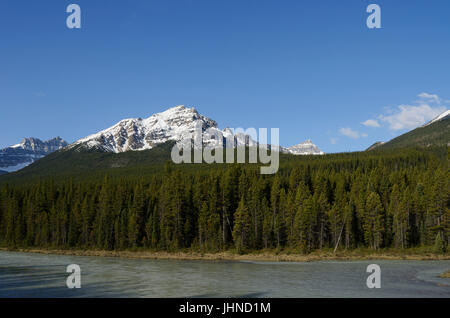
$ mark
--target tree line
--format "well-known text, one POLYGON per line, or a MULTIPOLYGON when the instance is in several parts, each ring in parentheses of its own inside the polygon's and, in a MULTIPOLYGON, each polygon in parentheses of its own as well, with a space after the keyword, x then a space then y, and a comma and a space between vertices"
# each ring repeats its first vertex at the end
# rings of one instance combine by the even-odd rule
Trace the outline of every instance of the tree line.
POLYGON ((259 174, 259 167, 235 164, 219 169, 189 169, 169 164, 160 172, 142 178, 139 174, 117 177, 104 176, 102 180, 67 180, 56 182, 50 179, 43 179, 31 184, 0 184, 0 245, 12 247, 51 247, 56 248, 117 249, 147 248, 172 251, 188 248, 205 251, 219 251, 233 248, 243 252, 268 248, 290 248, 305 253, 324 248, 352 249, 362 247, 373 249, 392 247, 402 249, 419 246, 434 246, 443 253, 450 242, 450 213, 449 154, 439 157, 430 152, 405 151, 386 154, 352 154, 316 159, 286 160, 278 173, 272 176, 259 174))

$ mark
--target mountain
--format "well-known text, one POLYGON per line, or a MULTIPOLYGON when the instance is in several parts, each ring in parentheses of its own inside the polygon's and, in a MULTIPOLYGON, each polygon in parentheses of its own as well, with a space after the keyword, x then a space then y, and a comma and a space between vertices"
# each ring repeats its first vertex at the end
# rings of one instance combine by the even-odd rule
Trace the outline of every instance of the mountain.
POLYGON ((431 124, 442 120, 449 119, 450 115, 450 110, 446 110, 428 123, 423 126, 427 126, 431 124))
MULTIPOLYGON (((248 135, 241 132, 235 133, 229 128, 219 130, 217 122, 198 113, 195 108, 188 108, 183 105, 179 105, 171 108, 163 112, 155 114, 145 119, 139 118, 124 119, 111 127, 81 139, 70 145, 68 149, 75 149, 79 150, 84 149, 93 149, 106 152, 120 153, 130 151, 139 151, 151 149, 158 145, 171 141, 179 142, 188 138, 192 135, 197 125, 202 128, 203 140, 203 146, 209 146, 213 147, 219 144, 217 140, 206 134, 207 129, 210 135, 216 134, 223 136, 223 145, 226 145, 226 138, 234 137, 234 145, 254 147, 259 144, 248 135)), ((323 154, 323 152, 309 140, 289 148, 281 148, 281 151, 292 154, 323 154)))
POLYGON ((366 151, 372 150, 384 144, 386 142, 379 141, 377 142, 376 142, 366 149, 366 151))
MULTIPOLYGON (((190 136, 197 126, 202 128, 203 145, 215 147, 219 141, 210 135, 222 134, 225 148, 227 139, 234 138, 234 145, 250 147, 255 147, 259 144, 248 135, 242 132, 234 132, 231 128, 219 129, 216 121, 199 114, 194 108, 188 108, 181 105, 153 115, 145 119, 139 118, 134 118, 122 120, 111 127, 81 139, 66 147, 50 154, 44 158, 9 176, 3 176, 1 180, 24 179, 34 176, 38 178, 44 176, 61 177, 88 174, 93 178, 113 169, 124 171, 135 171, 146 172, 160 171, 167 162, 171 160, 171 151, 174 144, 190 136)), ((279 147, 284 156, 296 154, 322 154, 324 153, 309 140, 298 145, 287 148, 279 147)), ((215 167, 220 170, 220 165, 215 167)))
POLYGON ((297 155, 322 155, 325 153, 319 149, 315 144, 313 144, 311 140, 306 140, 306 141, 290 147, 288 148, 283 148, 282 150, 283 152, 292 154, 297 155))
POLYGON ((24 138, 22 142, 20 143, 0 150, 0 170, 4 172, 11 172, 19 170, 27 166, 37 160, 47 155, 68 145, 66 141, 58 137, 45 141, 35 138, 29 137, 31 138, 24 138))
MULTIPOLYGON (((113 126, 104 130, 81 139, 70 145, 68 149, 94 149, 106 152, 120 153, 130 151, 140 151, 149 149, 169 141, 174 141, 178 142, 190 137, 197 126, 202 128, 203 136, 203 146, 214 146, 219 142, 215 139, 204 134, 208 128, 211 134, 218 133, 224 136, 224 138, 234 133, 229 129, 219 130, 217 122, 200 114, 193 108, 188 108, 183 105, 179 105, 171 108, 163 112, 155 114, 145 119, 138 118, 126 119, 122 120, 113 126)), ((234 136, 235 144, 240 145, 256 146, 258 144, 242 134, 237 134, 234 136)))
POLYGON ((447 110, 434 119, 424 125, 397 137, 385 143, 380 142, 376 143, 366 150, 381 149, 390 149, 410 147, 419 147, 442 146, 450 146, 450 110, 447 110))

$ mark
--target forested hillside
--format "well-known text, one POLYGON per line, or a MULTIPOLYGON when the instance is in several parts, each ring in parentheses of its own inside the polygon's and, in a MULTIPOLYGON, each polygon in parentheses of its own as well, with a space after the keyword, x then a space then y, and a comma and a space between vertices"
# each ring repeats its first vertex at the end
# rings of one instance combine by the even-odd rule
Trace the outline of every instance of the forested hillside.
POLYGON ((431 150, 406 150, 374 153, 370 152, 311 157, 283 156, 280 171, 274 175, 260 175, 258 166, 236 164, 205 167, 205 165, 189 165, 189 169, 168 163, 160 171, 141 176, 138 170, 112 176, 105 173, 100 179, 84 178, 55 180, 43 178, 36 182, 0 183, 0 245, 12 247, 36 247, 106 249, 126 249, 140 247, 173 251, 185 248, 207 251, 216 251, 234 248, 240 251, 255 250, 266 248, 290 248, 302 252, 335 247, 350 249, 360 247, 375 249, 387 247, 403 248, 434 245, 442 252, 450 241, 450 188, 448 147, 431 150))
POLYGON ((380 149, 389 150, 398 149, 408 147, 421 147, 444 146, 448 146, 450 141, 450 116, 446 116, 440 120, 405 133, 385 143, 377 143, 371 146, 368 150, 380 149))

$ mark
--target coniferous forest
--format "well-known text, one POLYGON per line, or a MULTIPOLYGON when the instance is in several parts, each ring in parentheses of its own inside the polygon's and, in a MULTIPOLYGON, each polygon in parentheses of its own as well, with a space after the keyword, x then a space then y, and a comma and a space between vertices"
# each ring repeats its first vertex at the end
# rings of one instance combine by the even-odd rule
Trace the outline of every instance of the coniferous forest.
POLYGON ((449 151, 445 148, 438 151, 413 150, 400 150, 382 153, 370 152, 298 158, 283 158, 279 172, 274 175, 260 175, 258 165, 223 165, 198 168, 192 164, 188 168, 168 163, 159 172, 143 175, 138 172, 122 174, 110 173, 98 178, 83 177, 58 179, 47 178, 0 184, 0 245, 13 248, 29 248, 34 247, 120 250, 138 248, 173 251, 188 249, 204 251, 217 251, 235 249, 242 252, 270 248, 288 248, 304 253, 326 248, 350 249, 365 248, 376 250, 383 248, 405 249, 410 247, 431 246, 438 252, 444 252, 450 242, 450 204, 449 151))

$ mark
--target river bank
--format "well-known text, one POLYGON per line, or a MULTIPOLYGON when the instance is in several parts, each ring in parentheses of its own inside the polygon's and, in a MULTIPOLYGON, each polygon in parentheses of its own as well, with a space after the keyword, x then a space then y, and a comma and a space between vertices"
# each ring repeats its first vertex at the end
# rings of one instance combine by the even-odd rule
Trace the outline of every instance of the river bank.
MULTIPOLYGON (((48 250, 43 253, 27 253, 0 251, 0 297, 79 298, 111 297, 202 298, 240 298, 279 297, 283 298, 322 297, 358 298, 391 297, 423 297, 446 298, 450 297, 450 282, 448 278, 441 278, 440 275, 450 270, 450 260, 390 260, 332 261, 308 262, 220 261, 206 260, 204 255, 201 261, 170 259, 136 259, 150 255, 142 253, 131 253, 131 257, 124 257, 125 253, 114 253, 101 251, 77 253, 84 255, 120 256, 122 257, 91 257, 67 255, 57 255, 48 250), (371 264, 378 264, 382 270, 382 288, 376 289, 367 288, 366 282, 369 274, 366 267, 371 264), (67 289, 67 268, 69 264, 77 264, 81 270, 81 289, 67 289)), ((173 254, 168 255, 152 253, 151 257, 181 257, 173 254)), ((260 255, 258 260, 274 260, 260 255)), ((255 256, 242 255, 239 259, 255 256)), ((219 258, 218 254, 214 254, 214 259, 219 258)), ((188 259, 192 259, 194 255, 190 254, 188 259)))
POLYGON ((365 249, 359 249, 333 252, 331 251, 315 251, 309 254, 301 254, 288 251, 266 250, 241 254, 231 251, 227 251, 212 253, 205 253, 193 251, 171 252, 161 251, 139 250, 132 251, 128 250, 112 251, 104 250, 40 249, 35 248, 29 249, 19 248, 15 249, 5 248, 0 248, 0 250, 32 253, 83 256, 112 257, 140 259, 163 259, 186 260, 207 260, 214 261, 218 260, 241 261, 259 261, 282 262, 303 262, 340 260, 340 261, 363 260, 450 260, 450 254, 436 254, 418 249, 404 250, 384 250, 376 251, 365 249))

